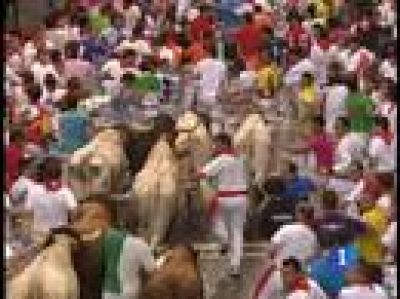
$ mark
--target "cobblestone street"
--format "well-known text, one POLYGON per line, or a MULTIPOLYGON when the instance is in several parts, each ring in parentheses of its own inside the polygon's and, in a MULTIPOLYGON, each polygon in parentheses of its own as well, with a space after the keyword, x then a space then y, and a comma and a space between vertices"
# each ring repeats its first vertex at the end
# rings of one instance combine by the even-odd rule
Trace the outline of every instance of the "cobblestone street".
POLYGON ((228 257, 221 257, 214 248, 216 248, 216 244, 202 244, 200 251, 200 266, 203 277, 204 293, 206 299, 245 299, 249 298, 251 289, 254 283, 255 275, 259 268, 263 259, 263 253, 266 249, 266 243, 258 242, 260 243, 249 243, 245 244, 245 256, 242 263, 242 275, 238 278, 231 278, 229 275, 229 263, 226 259, 228 257))

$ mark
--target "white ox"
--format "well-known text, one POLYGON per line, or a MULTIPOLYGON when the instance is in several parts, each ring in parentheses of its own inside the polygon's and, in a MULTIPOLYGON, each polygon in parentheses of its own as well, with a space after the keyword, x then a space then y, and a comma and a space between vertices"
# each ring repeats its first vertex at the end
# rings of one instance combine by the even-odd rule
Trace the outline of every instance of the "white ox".
POLYGON ((91 194, 96 192, 119 193, 123 176, 126 172, 127 166, 127 159, 124 152, 123 139, 119 130, 113 129, 105 129, 97 134, 87 145, 74 152, 69 161, 68 176, 69 182, 74 192, 79 199, 84 199, 91 194))
POLYGON ((207 162, 211 155, 211 139, 205 127, 201 122, 197 115, 191 112, 187 112, 178 119, 175 128, 178 134, 174 143, 173 149, 163 136, 155 146, 154 146, 149 155, 146 163, 142 170, 136 175, 133 187, 134 194, 137 200, 137 205, 139 213, 139 227, 144 230, 143 236, 150 242, 151 246, 156 246, 164 239, 174 217, 179 213, 183 213, 187 204, 187 198, 185 195, 185 188, 188 182, 190 183, 197 170, 207 162))
POLYGON ((29 299, 33 298, 48 299, 75 299, 79 298, 79 286, 77 277, 72 265, 71 250, 75 240, 69 236, 60 234, 55 236, 55 243, 44 249, 38 257, 21 273, 14 278, 9 284, 7 290, 7 299, 29 299))
POLYGON ((234 136, 234 144, 236 149, 246 156, 248 162, 248 166, 251 174, 252 183, 261 188, 262 188, 269 174, 271 167, 271 158, 268 154, 271 150, 273 141, 271 139, 272 128, 266 125, 261 115, 254 113, 247 116, 237 131, 234 136))
POLYGON ((177 163, 172 149, 163 135, 158 142, 153 147, 143 168, 136 176, 133 183, 133 194, 136 200, 136 204, 138 215, 139 229, 142 229, 141 234, 151 244, 152 248, 158 245, 165 236, 175 211, 177 210, 177 192, 178 174, 177 163))

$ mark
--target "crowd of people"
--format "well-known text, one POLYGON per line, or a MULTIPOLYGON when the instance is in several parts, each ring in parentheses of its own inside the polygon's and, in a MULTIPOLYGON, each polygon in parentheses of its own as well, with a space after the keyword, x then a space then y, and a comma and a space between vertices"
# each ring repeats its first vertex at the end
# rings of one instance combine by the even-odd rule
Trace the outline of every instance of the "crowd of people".
POLYGON ((88 143, 100 123, 132 123, 149 124, 157 115, 166 114, 176 119, 186 111, 194 111, 206 122, 208 131, 215 138, 216 156, 198 172, 198 179, 216 178, 220 212, 214 219, 215 232, 222 240, 222 253, 229 252, 233 278, 240 275, 243 256, 243 229, 247 216, 246 209, 249 184, 245 157, 236 154, 231 136, 249 113, 258 113, 268 122, 280 124, 289 119, 292 134, 287 145, 290 161, 280 175, 281 182, 275 196, 296 208, 295 220, 278 228, 271 238, 271 249, 266 253, 267 261, 254 282, 253 299, 291 298, 363 298, 380 299, 397 297, 397 287, 389 272, 397 269, 396 169, 397 137, 397 41, 396 0, 297 0, 144 1, 140 0, 100 1, 70 0, 64 8, 52 12, 42 24, 28 28, 9 28, 4 34, 4 85, 6 105, 4 119, 6 207, 33 213, 33 238, 37 244, 43 242, 51 229, 69 224, 79 204, 74 192, 63 182, 63 158, 88 143), (335 279, 329 279, 317 270, 324 263, 340 264, 336 270, 325 268, 335 279))

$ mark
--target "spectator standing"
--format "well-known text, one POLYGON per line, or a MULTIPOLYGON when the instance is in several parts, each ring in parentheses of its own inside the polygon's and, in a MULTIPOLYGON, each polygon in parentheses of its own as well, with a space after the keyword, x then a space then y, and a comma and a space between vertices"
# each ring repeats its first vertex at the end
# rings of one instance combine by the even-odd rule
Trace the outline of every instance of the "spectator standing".
POLYGON ((10 130, 9 145, 7 146, 5 155, 6 159, 6 190, 9 190, 18 178, 20 171, 20 165, 22 161, 24 154, 24 150, 25 140, 23 131, 18 128, 10 130))
POLYGON ((235 40, 237 45, 237 54, 239 58, 243 61, 246 66, 246 69, 250 69, 254 70, 260 62, 263 36, 262 32, 257 24, 254 20, 254 17, 252 13, 249 12, 244 15, 245 20, 245 24, 237 31, 235 40))
POLYGON ((388 218, 384 210, 377 205, 376 199, 371 193, 364 192, 361 200, 360 201, 360 209, 362 218, 367 226, 367 233, 360 237, 356 243, 360 251, 360 254, 366 263, 372 266, 379 267, 383 261, 384 255, 384 250, 381 239, 388 226, 388 218))

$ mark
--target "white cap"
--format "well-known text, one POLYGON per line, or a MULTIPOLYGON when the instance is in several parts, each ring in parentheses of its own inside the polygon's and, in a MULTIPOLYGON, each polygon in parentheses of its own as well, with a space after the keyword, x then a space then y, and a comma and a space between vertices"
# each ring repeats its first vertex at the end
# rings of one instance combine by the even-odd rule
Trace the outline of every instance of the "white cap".
POLYGON ((173 59, 173 52, 172 50, 165 47, 164 47, 160 50, 159 57, 160 59, 164 59, 170 61, 174 60, 173 59))
POLYGON ((189 10, 187 17, 188 21, 191 22, 196 19, 199 15, 199 10, 194 8, 193 8, 189 10))

